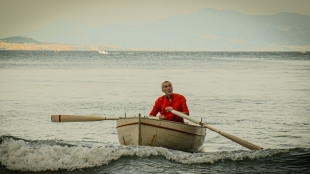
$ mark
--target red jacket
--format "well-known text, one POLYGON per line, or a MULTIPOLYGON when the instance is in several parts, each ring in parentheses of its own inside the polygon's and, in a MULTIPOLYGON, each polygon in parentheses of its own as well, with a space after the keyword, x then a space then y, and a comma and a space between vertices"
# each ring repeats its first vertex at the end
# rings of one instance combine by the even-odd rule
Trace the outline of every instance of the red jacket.
POLYGON ((160 113, 160 114, 166 117, 166 120, 171 121, 181 122, 184 123, 184 119, 181 117, 177 116, 170 112, 168 112, 164 109, 169 106, 170 106, 175 110, 180 112, 184 112, 188 114, 189 116, 189 111, 187 106, 185 97, 179 94, 174 93, 173 92, 171 101, 169 101, 165 94, 164 96, 158 98, 156 101, 154 106, 150 114, 151 115, 156 116, 159 111, 160 113))

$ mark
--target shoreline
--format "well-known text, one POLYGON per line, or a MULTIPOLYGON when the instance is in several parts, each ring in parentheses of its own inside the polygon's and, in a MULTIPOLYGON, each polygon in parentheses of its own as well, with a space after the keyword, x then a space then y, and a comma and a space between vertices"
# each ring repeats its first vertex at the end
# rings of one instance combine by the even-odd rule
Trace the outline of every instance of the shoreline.
POLYGON ((310 48, 301 49, 291 49, 287 50, 281 49, 267 49, 245 50, 210 50, 204 49, 206 50, 198 49, 159 49, 137 48, 127 48, 112 46, 107 46, 89 45, 85 45, 63 44, 45 44, 23 43, 14 43, 0 42, 0 50, 5 50, 9 51, 10 50, 31 51, 53 51, 57 52, 62 51, 99 51, 103 50, 114 51, 139 51, 143 52, 144 51, 165 52, 300 52, 303 54, 310 52, 310 48))

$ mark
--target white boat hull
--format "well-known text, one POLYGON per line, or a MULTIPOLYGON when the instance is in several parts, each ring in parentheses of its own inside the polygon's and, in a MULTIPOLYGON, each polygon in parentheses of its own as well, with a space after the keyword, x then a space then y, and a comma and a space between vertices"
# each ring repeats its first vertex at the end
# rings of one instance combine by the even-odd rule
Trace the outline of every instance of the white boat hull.
POLYGON ((105 51, 97 51, 101 54, 109 54, 109 52, 105 51))
POLYGON ((119 142, 124 145, 137 145, 148 146, 163 147, 171 149, 191 152, 195 152, 199 151, 203 144, 205 139, 206 133, 206 128, 196 124, 181 123, 170 121, 161 120, 155 119, 151 119, 147 117, 143 117, 139 119, 139 117, 134 117, 132 118, 120 118, 117 122, 117 127, 119 142))

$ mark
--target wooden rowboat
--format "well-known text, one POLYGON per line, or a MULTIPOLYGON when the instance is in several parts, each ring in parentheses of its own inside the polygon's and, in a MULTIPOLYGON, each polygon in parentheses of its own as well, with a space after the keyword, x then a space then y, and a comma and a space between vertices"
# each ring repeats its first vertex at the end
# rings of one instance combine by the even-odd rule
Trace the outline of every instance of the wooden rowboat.
POLYGON ((195 152, 199 151, 201 147, 204 142, 206 134, 206 128, 218 133, 223 136, 251 150, 262 150, 263 148, 230 134, 212 127, 178 111, 172 110, 171 112, 185 119, 194 122, 192 123, 179 123, 171 121, 160 120, 156 117, 145 117, 141 118, 141 116, 137 117, 129 118, 106 117, 90 116, 64 115, 51 115, 51 122, 68 122, 91 121, 113 120, 117 120, 117 127, 119 142, 125 145, 136 145, 151 146, 164 147, 172 149, 191 152, 195 152))
POLYGON ((171 149, 184 151, 191 152, 198 152, 201 148, 204 142, 206 135, 206 128, 200 125, 192 123, 181 123, 170 121, 163 120, 159 120, 158 117, 140 117, 122 118, 117 119, 117 126, 118 136, 120 144, 127 145, 137 145, 148 146, 163 147, 171 149))

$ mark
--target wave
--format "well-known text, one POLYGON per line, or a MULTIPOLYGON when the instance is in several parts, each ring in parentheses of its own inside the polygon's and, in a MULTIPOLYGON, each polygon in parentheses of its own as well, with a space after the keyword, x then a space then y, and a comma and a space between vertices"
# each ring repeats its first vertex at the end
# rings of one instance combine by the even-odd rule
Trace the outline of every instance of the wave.
POLYGON ((189 165, 212 164, 230 162, 264 161, 268 161, 269 164, 274 162, 278 163, 284 160, 283 163, 293 161, 296 163, 298 160, 301 165, 309 163, 310 149, 305 148, 283 149, 270 149, 259 151, 250 151, 246 150, 242 151, 230 151, 203 153, 190 153, 172 150, 158 147, 130 146, 116 145, 118 146, 104 145, 101 146, 97 145, 88 146, 78 145, 74 145, 51 140, 45 141, 41 140, 37 141, 20 139, 15 137, 7 136, 2 136, 0 139, 0 159, 1 165, 10 170, 38 172, 43 171, 53 171, 66 170, 71 171, 77 169, 81 169, 107 165, 124 157, 128 157, 147 158, 157 156, 163 157, 167 160, 178 163, 189 165))

